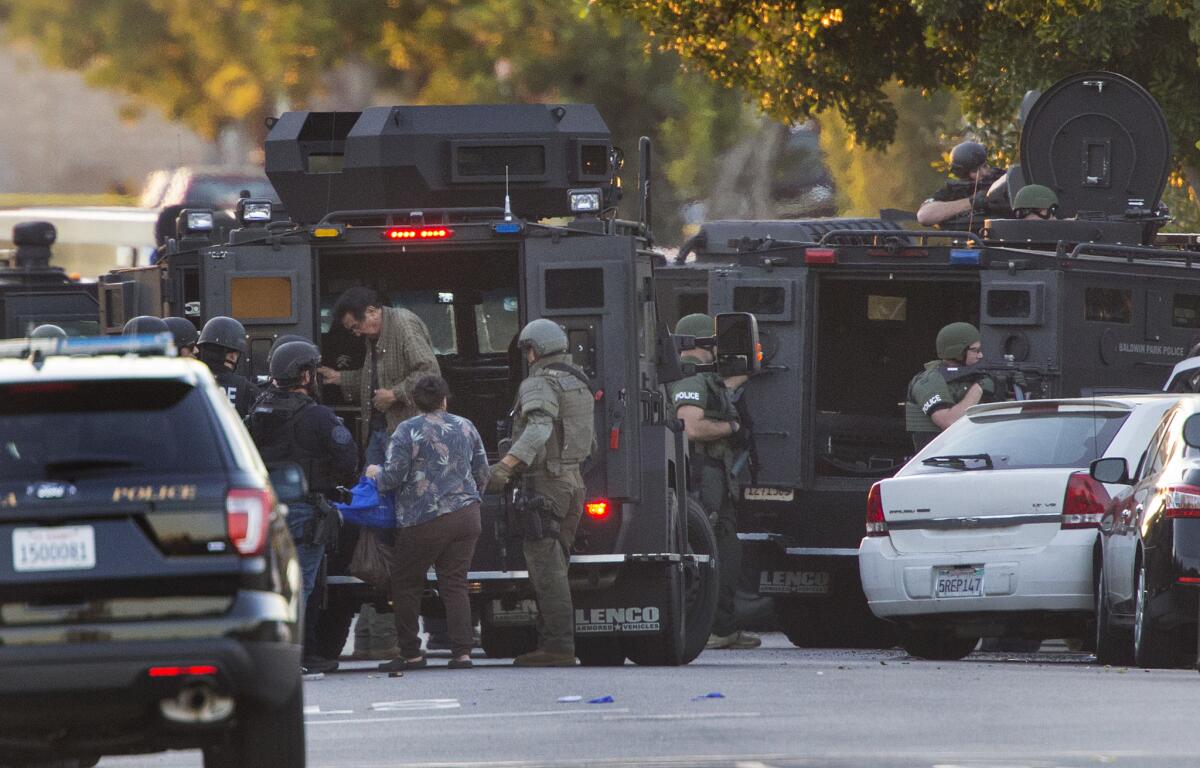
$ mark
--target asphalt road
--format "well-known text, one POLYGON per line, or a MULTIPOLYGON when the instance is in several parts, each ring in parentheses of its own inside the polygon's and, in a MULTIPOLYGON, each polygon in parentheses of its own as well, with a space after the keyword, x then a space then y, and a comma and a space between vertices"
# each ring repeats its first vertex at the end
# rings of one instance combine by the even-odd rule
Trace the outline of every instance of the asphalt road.
MULTIPOLYGON (((345 663, 341 671, 305 683, 309 764, 313 766, 678 766, 754 768, 800 766, 924 766, 935 767, 1175 766, 1196 764, 1200 748, 1194 716, 1200 703, 1200 674, 1193 670, 1145 670, 1098 667, 1088 655, 1063 651, 1016 655, 977 653, 960 662, 924 662, 897 651, 799 650, 780 635, 767 635, 764 647, 753 651, 708 651, 687 668, 640 667, 519 670, 500 662, 478 660, 475 670, 445 670, 446 656, 431 656, 431 667, 391 678, 365 663, 345 663), (582 697, 578 702, 559 702, 565 695, 582 697), (587 703, 609 695, 612 703, 587 703)), ((200 766, 198 752, 102 760, 104 767, 200 766)))

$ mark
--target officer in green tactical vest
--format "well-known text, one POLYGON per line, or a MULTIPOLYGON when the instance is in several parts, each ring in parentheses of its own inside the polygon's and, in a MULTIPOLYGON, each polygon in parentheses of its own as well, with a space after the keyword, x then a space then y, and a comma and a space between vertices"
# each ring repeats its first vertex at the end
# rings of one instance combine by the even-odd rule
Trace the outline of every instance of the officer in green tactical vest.
POLYGON ((986 374, 975 369, 983 357, 980 333, 973 325, 962 321, 945 325, 937 335, 936 346, 939 359, 931 361, 909 383, 906 400, 906 427, 912 438, 915 449, 920 450, 939 433, 961 418, 968 408, 981 402, 991 402, 997 399, 995 382, 986 374))
MULTIPOLYGON (((737 484, 732 471, 737 455, 748 439, 747 431, 742 429, 732 395, 746 380, 746 376, 724 378, 716 372, 699 372, 670 386, 671 397, 690 443, 691 487, 703 507, 714 521, 713 528, 717 543, 718 601, 713 628, 705 648, 728 648, 741 649, 759 647, 761 639, 750 633, 738 630, 735 623, 734 604, 741 566, 741 546, 737 536, 737 520, 733 502, 737 492, 737 484)), ((676 335, 699 337, 714 336, 714 319, 708 315, 696 313, 680 318, 675 330, 676 335)), ((684 362, 706 365, 715 362, 712 350, 697 347, 680 353, 684 362)))
POLYGON ((538 606, 539 648, 516 658, 513 665, 524 667, 575 666, 573 607, 568 579, 569 555, 584 507, 585 488, 580 469, 595 448, 594 415, 595 402, 587 376, 570 362, 567 335, 557 323, 544 318, 529 322, 518 336, 518 347, 531 365, 528 377, 520 385, 514 410, 512 444, 490 471, 488 491, 501 491, 517 476, 521 477, 516 505, 524 539, 523 550, 538 606))

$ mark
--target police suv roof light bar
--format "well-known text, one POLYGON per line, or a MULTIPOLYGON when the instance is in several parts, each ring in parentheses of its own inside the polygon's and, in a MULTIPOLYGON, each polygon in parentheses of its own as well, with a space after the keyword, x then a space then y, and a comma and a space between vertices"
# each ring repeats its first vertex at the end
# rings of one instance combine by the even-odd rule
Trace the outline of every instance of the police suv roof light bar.
POLYGON ((177 353, 171 333, 161 333, 156 335, 82 337, 59 338, 13 339, 0 341, 0 359, 41 359, 51 356, 89 356, 112 355, 159 356, 175 357, 177 353))

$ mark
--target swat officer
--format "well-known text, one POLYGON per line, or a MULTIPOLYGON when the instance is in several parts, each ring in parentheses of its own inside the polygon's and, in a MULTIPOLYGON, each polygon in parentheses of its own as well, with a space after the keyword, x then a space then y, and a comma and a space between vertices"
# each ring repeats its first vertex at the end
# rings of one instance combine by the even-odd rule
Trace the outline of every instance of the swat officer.
MULTIPOLYGON (((671 385, 671 398, 690 443, 691 487, 698 492, 699 502, 714 520, 713 530, 716 538, 719 586, 717 607, 712 630, 705 648, 747 649, 761 646, 761 638, 736 628, 734 604, 741 567, 741 545, 737 537, 737 520, 733 502, 737 486, 732 472, 736 455, 748 439, 747 431, 742 428, 731 394, 747 379, 742 375, 725 380, 717 372, 705 371, 696 373, 671 385)), ((705 338, 714 335, 714 319, 706 314, 695 313, 678 320, 675 335, 705 338)), ((714 363, 714 351, 698 347, 681 352, 683 362, 706 365, 714 363)))
POLYGON ((196 346, 199 336, 194 324, 186 318, 175 316, 163 318, 173 336, 175 344, 179 357, 192 358, 196 357, 196 346))
MULTIPOLYGON (((358 460, 358 452, 351 434, 331 409, 316 402, 314 398, 320 355, 316 347, 307 341, 293 341, 282 345, 275 351, 270 364, 271 385, 255 404, 246 424, 267 466, 290 461, 299 465, 306 477, 310 493, 308 502, 288 503, 287 524, 296 545, 302 576, 302 600, 306 607, 313 592, 327 543, 336 538, 336 528, 329 516, 337 517, 324 498, 340 484, 354 479, 358 460)), ((331 671, 338 666, 336 661, 322 658, 308 649, 301 665, 309 672, 331 671)), ((305 646, 311 650, 317 610, 307 610, 305 625, 305 646)))
POLYGON ((1007 190, 1007 171, 990 166, 987 162, 987 150, 981 143, 966 140, 953 148, 951 155, 951 172, 959 181, 949 181, 922 204, 917 212, 918 222, 924 226, 943 225, 975 229, 981 227, 987 216, 1000 217, 1008 215, 1007 190))
POLYGON ((1049 220, 1056 219, 1059 202, 1057 196, 1053 190, 1043 185, 1031 184, 1021 188, 1014 197, 1012 206, 1014 219, 1034 219, 1049 220))
POLYGON ((990 402, 996 399, 996 385, 989 376, 975 368, 983 357, 980 333, 976 327, 966 322, 957 322, 943 326, 936 338, 938 359, 930 362, 910 381, 906 399, 906 426, 912 437, 915 449, 920 450, 940 432, 962 417, 968 408, 981 402, 990 402))
POLYGON ((521 479, 518 509, 524 536, 523 550, 538 606, 539 649, 517 657, 513 664, 524 667, 575 666, 573 607, 568 580, 569 555, 584 507, 585 488, 579 467, 595 450, 594 401, 586 375, 569 362, 567 336, 560 326, 549 319, 538 319, 528 323, 518 336, 518 347, 531 365, 528 377, 520 384, 514 411, 513 440, 498 463, 491 467, 487 490, 502 491, 517 474, 521 479))
POLYGON ((246 350, 246 333, 243 325, 235 319, 224 316, 217 316, 210 319, 204 326, 197 341, 197 357, 209 367, 218 383, 225 391, 231 403, 242 418, 246 417, 260 394, 258 387, 235 371, 240 357, 246 350))
POLYGON ((169 327, 162 318, 146 315, 134 317, 125 323, 122 330, 122 336, 155 335, 171 332, 169 327))

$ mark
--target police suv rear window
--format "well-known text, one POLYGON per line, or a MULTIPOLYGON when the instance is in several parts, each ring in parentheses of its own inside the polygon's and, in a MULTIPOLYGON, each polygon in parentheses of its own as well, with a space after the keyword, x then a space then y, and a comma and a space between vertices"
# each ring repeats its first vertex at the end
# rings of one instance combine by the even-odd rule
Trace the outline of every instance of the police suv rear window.
POLYGON ((178 380, 136 380, 24 382, 0 385, 0 480, 35 480, 89 476, 107 473, 167 473, 217 471, 224 469, 222 454, 202 391, 178 380))
POLYGON ((945 465, 933 466, 923 464, 922 460, 937 456, 989 456, 994 470, 1063 467, 1083 468, 1102 456, 1130 413, 1122 410, 1084 411, 1060 411, 1054 406, 1031 406, 1009 409, 999 414, 984 413, 970 416, 968 423, 942 435, 925 449, 916 460, 906 468, 904 474, 950 471, 945 465))

